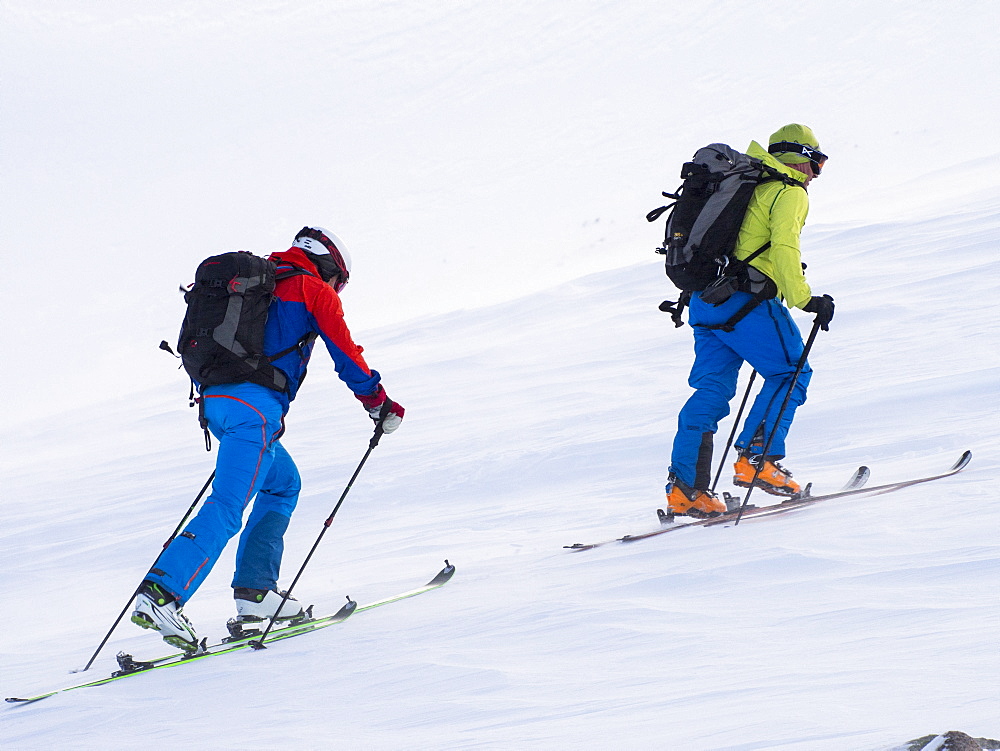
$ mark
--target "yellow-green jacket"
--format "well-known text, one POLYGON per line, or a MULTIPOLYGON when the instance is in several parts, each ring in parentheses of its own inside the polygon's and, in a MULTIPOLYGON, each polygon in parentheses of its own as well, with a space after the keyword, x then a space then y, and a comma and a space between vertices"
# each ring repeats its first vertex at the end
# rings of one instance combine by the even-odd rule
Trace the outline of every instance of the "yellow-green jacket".
MULTIPOLYGON (((755 190, 739 233, 734 252, 736 259, 744 259, 770 240, 771 246, 749 263, 775 282, 779 293, 789 307, 802 308, 810 301, 812 294, 802 270, 799 237, 808 213, 809 201, 804 185, 789 185, 779 181, 771 181, 758 186, 755 190)), ((746 153, 802 183, 806 175, 782 163, 754 140, 746 153)))

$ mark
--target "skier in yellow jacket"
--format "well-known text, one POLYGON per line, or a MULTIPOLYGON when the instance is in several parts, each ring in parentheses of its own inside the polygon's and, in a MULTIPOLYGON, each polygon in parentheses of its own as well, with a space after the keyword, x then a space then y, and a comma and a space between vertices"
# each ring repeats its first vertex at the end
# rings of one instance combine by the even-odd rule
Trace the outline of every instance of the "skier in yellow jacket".
POLYGON ((715 307, 701 300, 698 292, 691 296, 689 320, 694 332, 696 356, 688 382, 695 391, 680 411, 666 490, 668 506, 674 514, 713 516, 726 511, 725 504, 710 491, 713 438, 720 420, 729 413, 729 402, 735 394, 740 367, 746 361, 765 379, 735 443, 740 455, 735 467, 734 484, 748 487, 760 467, 756 484, 771 494, 789 496, 801 491, 789 472, 777 462, 785 456, 785 439, 797 407, 804 403, 812 370, 805 364, 778 424, 776 418, 805 345, 788 308, 798 308, 814 314, 825 330, 835 311, 831 296, 814 296, 805 278, 798 240, 810 207, 806 187, 819 175, 826 159, 811 128, 791 123, 770 136, 768 149, 753 141, 746 153, 794 179, 790 182, 770 181, 756 187, 738 236, 734 256, 745 260, 770 241, 770 246, 750 260, 747 288, 733 294, 728 301, 715 307), (731 327, 719 328, 756 297, 761 301, 731 327), (761 456, 764 444, 773 431, 774 436, 767 456, 761 456))

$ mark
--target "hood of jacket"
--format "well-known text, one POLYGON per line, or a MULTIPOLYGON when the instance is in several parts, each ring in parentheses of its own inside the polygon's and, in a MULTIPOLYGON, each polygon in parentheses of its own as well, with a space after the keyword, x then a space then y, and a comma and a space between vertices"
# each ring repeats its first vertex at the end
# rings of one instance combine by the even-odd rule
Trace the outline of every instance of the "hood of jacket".
POLYGON ((294 266, 305 271, 310 275, 315 277, 321 280, 317 267, 309 258, 306 254, 303 249, 294 246, 285 251, 272 253, 268 258, 277 265, 286 264, 294 266))
POLYGON ((761 145, 757 141, 752 141, 747 150, 747 155, 752 157, 758 159, 768 166, 773 168, 790 177, 800 183, 804 183, 807 177, 805 174, 779 161, 776 156, 770 153, 761 145))

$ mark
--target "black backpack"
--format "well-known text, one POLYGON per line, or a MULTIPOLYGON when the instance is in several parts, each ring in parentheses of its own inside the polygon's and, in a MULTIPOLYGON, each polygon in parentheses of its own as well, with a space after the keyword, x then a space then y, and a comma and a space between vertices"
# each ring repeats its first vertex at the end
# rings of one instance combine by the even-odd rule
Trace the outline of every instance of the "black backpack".
POLYGON ((178 340, 178 351, 184 368, 192 380, 203 386, 250 382, 283 392, 288 390, 287 376, 271 363, 316 338, 314 334, 308 335, 294 346, 269 357, 263 351, 265 326, 277 279, 309 273, 298 268, 277 273, 274 262, 243 251, 225 253, 207 258, 197 268, 194 284, 184 294, 187 309, 178 340))
MULTIPOLYGON (((655 252, 665 255, 665 273, 684 294, 679 303, 663 302, 661 310, 672 313, 677 326, 682 325, 680 314, 691 292, 702 292, 713 286, 720 291, 709 299, 703 294, 701 299, 721 305, 741 285, 750 261, 768 248, 769 242, 742 261, 736 261, 732 255, 754 189, 762 183, 775 180, 797 185, 790 177, 756 159, 733 149, 726 144, 714 143, 699 149, 690 162, 684 164, 681 171, 682 185, 673 193, 662 193, 666 197, 674 199, 674 203, 656 209, 647 214, 647 221, 652 222, 669 211, 663 244, 655 252)), ((737 321, 731 320, 725 325, 730 327, 737 321)))

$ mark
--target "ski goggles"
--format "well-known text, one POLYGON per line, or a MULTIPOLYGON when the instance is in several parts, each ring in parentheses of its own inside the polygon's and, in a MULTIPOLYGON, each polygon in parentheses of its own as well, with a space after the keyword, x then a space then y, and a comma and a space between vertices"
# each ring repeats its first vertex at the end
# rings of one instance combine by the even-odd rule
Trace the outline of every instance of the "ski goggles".
POLYGON ((821 172, 822 168, 829 157, 812 146, 784 141, 769 145, 768 149, 769 153, 773 154, 782 153, 791 153, 800 154, 806 157, 810 161, 814 175, 818 176, 821 172))

